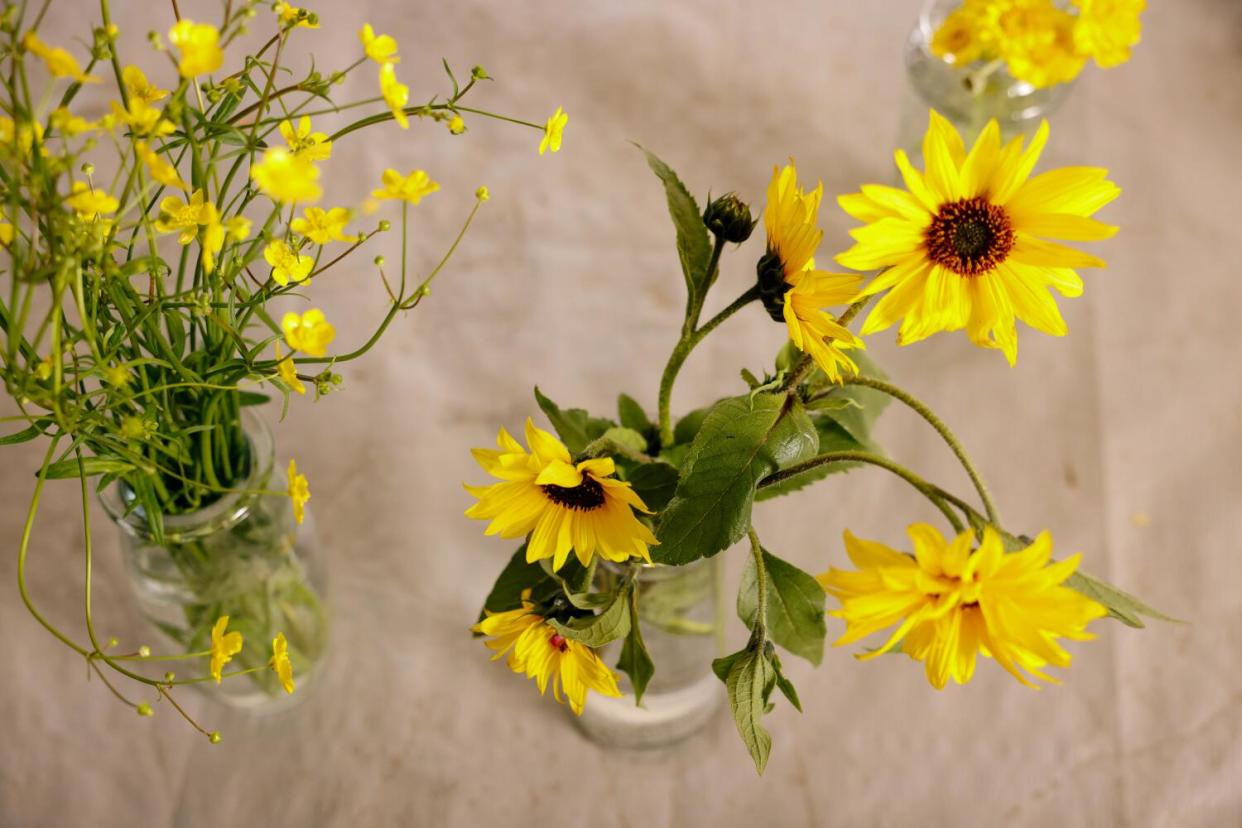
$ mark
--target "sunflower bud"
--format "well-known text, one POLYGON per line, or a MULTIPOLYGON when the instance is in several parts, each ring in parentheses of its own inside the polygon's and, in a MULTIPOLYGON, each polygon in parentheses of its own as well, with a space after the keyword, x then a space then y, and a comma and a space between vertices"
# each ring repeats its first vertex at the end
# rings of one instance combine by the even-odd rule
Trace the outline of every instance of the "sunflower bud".
POLYGON ((746 241, 750 236, 756 224, 748 205, 740 200, 735 193, 728 193, 709 202, 703 216, 703 220, 708 229, 716 236, 725 242, 738 243, 746 241))

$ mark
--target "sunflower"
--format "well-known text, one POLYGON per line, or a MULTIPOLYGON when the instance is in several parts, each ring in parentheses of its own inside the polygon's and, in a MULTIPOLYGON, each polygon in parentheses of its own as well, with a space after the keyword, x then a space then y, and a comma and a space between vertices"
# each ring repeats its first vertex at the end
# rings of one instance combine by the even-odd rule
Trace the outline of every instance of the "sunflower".
POLYGON ((775 321, 785 321, 794 345, 810 355, 830 379, 837 382, 842 370, 857 374, 857 365, 839 348, 864 347, 863 343, 822 308, 827 306, 845 304, 855 298, 862 280, 857 275, 829 273, 815 269, 814 256, 824 233, 817 225, 817 214, 823 194, 822 182, 809 194, 798 188, 796 168, 792 162, 783 168, 776 168, 769 186, 764 218, 767 241, 766 252, 757 265, 759 291, 765 307, 775 321))
POLYGON ((971 552, 974 534, 968 529, 949 542, 931 525, 917 523, 908 528, 915 554, 904 554, 877 542, 861 540, 845 532, 846 550, 857 571, 830 570, 816 578, 827 592, 840 600, 842 608, 830 614, 845 620, 848 628, 835 645, 849 644, 888 627, 899 625, 881 648, 859 656, 867 660, 900 645, 905 654, 924 663, 929 683, 942 690, 950 678, 962 685, 972 678, 978 653, 994 659, 1024 685, 1036 687, 1026 674, 1055 684, 1060 682, 1040 669, 1046 666, 1069 667, 1072 657, 1057 643, 1057 639, 1088 640, 1095 637, 1084 630, 1089 622, 1107 614, 1101 605, 1061 584, 1077 569, 1080 554, 1051 564, 1052 539, 1047 532, 1041 533, 1026 549, 1005 555, 999 533, 988 527, 977 551, 971 552))
POLYGON ((538 428, 527 418, 525 432, 529 453, 502 427, 498 435, 498 450, 474 449, 471 453, 483 469, 503 482, 485 486, 465 486, 479 501, 465 512, 466 516, 491 521, 485 533, 513 539, 530 533, 525 560, 529 562, 552 557, 554 570, 559 570, 568 558, 571 548, 584 566, 597 554, 610 561, 624 561, 633 556, 651 562, 648 547, 659 543, 649 528, 636 518, 632 510, 651 513, 629 483, 614 479, 615 462, 607 457, 584 460, 574 464, 567 448, 551 433, 538 428))
POLYGON ((491 637, 484 645, 496 652, 493 661, 509 653, 507 664, 514 672, 536 680, 541 694, 545 694, 550 683, 557 703, 563 703, 562 691, 575 715, 582 715, 588 690, 612 697, 620 697, 616 676, 589 646, 562 636, 535 611, 535 606, 528 600, 529 590, 523 594, 522 608, 504 612, 491 613, 482 621, 472 627, 472 631, 491 637))
POLYGON ((871 311, 861 331, 862 336, 885 329, 902 318, 898 342, 906 345, 938 332, 964 329, 977 346, 1001 349, 1011 365, 1017 361, 1016 318, 1049 335, 1065 335, 1067 328, 1049 288, 1071 298, 1081 295, 1084 285, 1074 268, 1106 266, 1103 260, 1046 238, 1086 241, 1110 238, 1118 229, 1089 217, 1121 193, 1102 168, 1074 167, 1056 169, 1030 177, 1049 134, 1045 121, 1025 150, 1021 137, 1001 147, 997 121, 990 121, 968 154, 960 136, 948 121, 932 110, 923 149, 927 173, 916 171, 902 149, 895 158, 908 190, 866 184, 859 193, 839 197, 841 208, 867 225, 850 231, 857 244, 835 258, 841 265, 860 270, 887 268, 861 292, 865 297, 889 291, 871 311))

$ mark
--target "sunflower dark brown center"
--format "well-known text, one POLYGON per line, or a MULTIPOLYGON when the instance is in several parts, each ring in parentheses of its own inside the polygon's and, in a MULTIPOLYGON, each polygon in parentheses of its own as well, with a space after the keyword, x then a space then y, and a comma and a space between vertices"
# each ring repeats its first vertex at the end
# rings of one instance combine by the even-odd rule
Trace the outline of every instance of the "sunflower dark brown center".
POLYGON ((981 196, 942 205, 925 232, 926 250, 931 261, 964 276, 976 276, 991 270, 1007 258, 1014 244, 1015 239, 1011 220, 1003 207, 991 203, 981 196))
POLYGON ((548 498, 553 502, 563 507, 577 511, 591 511, 603 505, 605 501, 604 489, 600 483, 588 475, 584 474, 581 483, 574 487, 563 487, 555 485, 545 485, 541 487, 548 498))

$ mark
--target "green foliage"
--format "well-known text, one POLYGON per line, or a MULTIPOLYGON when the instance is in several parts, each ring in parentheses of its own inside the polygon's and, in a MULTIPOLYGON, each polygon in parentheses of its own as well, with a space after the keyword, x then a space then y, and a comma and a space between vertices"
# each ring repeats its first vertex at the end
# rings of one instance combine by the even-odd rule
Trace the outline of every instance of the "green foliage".
POLYGON ((625 427, 646 435, 655 427, 645 411, 639 403, 627 394, 621 393, 618 398, 618 412, 621 425, 625 427))
POLYGON ((485 601, 479 616, 480 620, 488 613, 496 613, 521 608, 521 596, 524 590, 531 589, 533 598, 540 598, 559 590, 559 586, 540 566, 537 562, 526 563, 526 544, 523 544, 512 556, 497 578, 485 601))
POLYGON ((685 462, 675 496, 663 512, 656 532, 662 544, 653 549, 653 560, 680 566, 702 557, 713 556, 741 538, 750 525, 750 513, 758 483, 773 472, 813 456, 819 447, 816 432, 801 404, 789 394, 762 394, 726 399, 714 406, 701 425, 685 462))
POLYGON ((640 454, 645 453, 647 446, 647 439, 639 432, 631 428, 614 426, 609 428, 601 435, 602 439, 630 452, 640 454))
POLYGON ((1133 628, 1141 628, 1145 627, 1142 617, 1181 624, 1180 620, 1159 611, 1137 598, 1101 580, 1082 572, 1075 572, 1064 582, 1066 586, 1098 602, 1106 608, 1110 616, 1133 628))
MULTIPOLYGON (((821 662, 826 634, 825 611, 825 593, 813 576, 764 550, 762 554, 767 575, 767 607, 766 630, 776 644, 816 665, 821 662)), ((752 628, 756 625, 758 604, 756 569, 753 557, 749 557, 743 573, 737 601, 737 612, 742 621, 752 628)))
POLYGON ((597 614, 572 619, 564 623, 550 618, 548 623, 565 637, 578 641, 593 648, 598 648, 628 635, 631 628, 631 614, 629 597, 633 587, 632 583, 626 583, 614 594, 610 603, 597 614))
POLYGON ((616 667, 628 675, 635 694, 635 705, 641 705, 643 695, 655 671, 655 666, 642 637, 638 604, 638 589, 631 589, 628 598, 630 622, 630 628, 625 638, 621 653, 616 667))
POLYGON ((715 660, 712 665, 713 671, 725 683, 737 730, 759 773, 763 773, 771 751, 772 739, 762 723, 762 718, 767 709, 770 695, 777 682, 777 673, 762 644, 753 640, 743 650, 715 660))
POLYGON ((571 454, 576 456, 592 441, 603 436, 611 428, 616 427, 616 423, 608 419, 593 417, 583 409, 562 409, 544 395, 537 386, 534 391, 538 404, 571 454))
POLYGON ((648 165, 664 184, 669 212, 676 229, 676 243, 691 306, 699 306, 709 286, 712 245, 698 205, 673 170, 652 153, 636 144, 646 157, 648 165))
POLYGON ((651 463, 637 464, 629 474, 628 479, 636 493, 641 497, 649 509, 656 512, 664 509, 674 495, 679 481, 679 472, 677 468, 667 463, 656 461, 651 463))

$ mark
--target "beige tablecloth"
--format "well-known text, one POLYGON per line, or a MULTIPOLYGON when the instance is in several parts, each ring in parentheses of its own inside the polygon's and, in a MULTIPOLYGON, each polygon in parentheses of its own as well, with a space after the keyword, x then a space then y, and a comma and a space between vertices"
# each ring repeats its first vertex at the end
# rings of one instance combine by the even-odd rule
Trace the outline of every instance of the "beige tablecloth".
MULTIPOLYGON (((1086 274, 1086 296, 1061 302, 1072 333, 1062 340, 1023 331, 1017 368, 953 335, 899 350, 885 334, 869 343, 895 379, 938 408, 977 456, 1011 526, 1052 530, 1060 552, 1083 550, 1087 567, 1193 623, 1135 631, 1110 622, 1077 655, 1065 686, 1032 693, 987 663, 972 684, 936 693, 902 657, 862 664, 838 648, 818 670, 786 658, 806 713, 781 703, 767 720, 776 743, 765 778, 758 779, 726 715, 681 747, 650 753, 611 752, 581 737, 558 707, 488 658, 465 631, 512 545, 483 537, 458 481, 483 479, 467 452, 534 412, 534 383, 562 402, 604 411, 622 389, 653 407, 658 373, 680 320, 682 288, 660 188, 627 138, 658 151, 699 194, 735 189, 758 205, 773 165, 791 155, 832 194, 891 177, 890 152, 905 88, 900 54, 917 0, 800 2, 447 3, 321 2, 322 29, 296 34, 326 69, 354 60, 361 21, 398 36, 415 100, 445 89, 439 57, 463 69, 480 62, 495 76, 477 103, 541 121, 558 104, 572 115, 561 154, 537 158, 538 133, 472 118, 462 139, 429 122, 338 143, 326 179, 331 204, 358 204, 385 166, 428 169, 444 188, 414 210, 413 263, 431 268, 484 182, 494 196, 426 305, 399 321, 371 358, 344 368, 345 389, 316 403, 299 398, 277 436, 305 471, 333 572, 336 619, 332 658, 321 685, 291 714, 249 721, 186 694, 190 709, 226 738, 213 747, 163 708, 154 720, 138 720, 28 617, 15 592, 15 553, 0 559, 3 677, 0 681, 0 823, 7 826, 274 825, 754 826, 759 825, 1242 825, 1242 517, 1242 400, 1236 341, 1242 282, 1236 251, 1242 106, 1242 8, 1233 0, 1153 3, 1133 62, 1110 72, 1089 71, 1055 119, 1048 163, 1107 164, 1126 193, 1102 215, 1124 229, 1101 248, 1110 268, 1086 274)), ((905 523, 934 515, 895 478, 866 469, 757 510, 756 519, 773 551, 813 572, 842 560, 841 529, 898 543, 905 523)), ((81 542, 74 484, 51 485, 31 551, 30 582, 41 607, 66 628, 80 632, 81 542)), ((757 309, 747 310, 692 357, 673 401, 682 410, 736 390, 739 365, 762 371, 784 334, 757 309)), ((384 295, 365 254, 311 291, 338 324, 341 344, 361 342, 384 311, 384 295)), ((127 592, 111 529, 97 513, 96 625, 130 643, 150 640, 127 592)), ((888 451, 941 482, 966 489, 950 455, 914 416, 892 409, 878 431, 888 451)), ((38 456, 28 447, 4 449, 0 532, 14 552, 38 456)), ((172 17, 162 3, 115 2, 131 50, 172 17)), ((715 302, 721 305, 748 284, 760 241, 727 258, 715 302)), ((75 3, 55 2, 44 31, 50 41, 86 35, 75 3)), ((846 218, 827 206, 825 255, 845 244, 846 218)), ((344 92, 371 95, 373 68, 363 68, 344 92)), ((185 15, 216 18, 214 3, 181 3, 185 15)))

